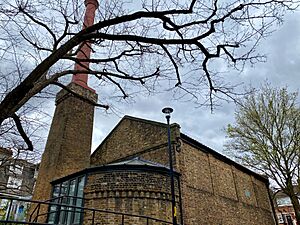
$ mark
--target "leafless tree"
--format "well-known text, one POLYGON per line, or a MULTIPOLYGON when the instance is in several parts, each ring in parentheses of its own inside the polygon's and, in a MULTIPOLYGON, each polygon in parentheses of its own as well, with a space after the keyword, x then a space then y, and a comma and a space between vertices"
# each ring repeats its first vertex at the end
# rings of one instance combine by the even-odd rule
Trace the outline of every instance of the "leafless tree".
POLYGON ((260 40, 272 31, 276 23, 280 23, 286 10, 293 10, 296 3, 292 0, 235 0, 231 1, 213 0, 139 0, 132 1, 100 0, 95 24, 82 30, 84 7, 84 0, 3 0, 0 4, 0 21, 1 92, 0 115, 1 132, 12 129, 20 135, 27 145, 23 148, 32 150, 33 146, 26 130, 23 125, 26 118, 19 115, 30 104, 36 105, 36 101, 51 92, 50 86, 66 87, 66 78, 72 74, 89 73, 101 99, 96 105, 107 109, 110 102, 103 102, 110 97, 117 96, 125 99, 132 94, 142 91, 173 90, 182 97, 190 96, 197 103, 213 106, 219 98, 234 98, 234 87, 218 69, 217 65, 221 64, 241 70, 245 62, 254 63, 265 59, 256 50, 260 40), (93 53, 91 59, 79 59, 75 57, 83 45, 91 46, 93 53), (74 63, 82 64, 83 70, 74 70, 74 63), (90 68, 85 66, 88 61, 90 68))

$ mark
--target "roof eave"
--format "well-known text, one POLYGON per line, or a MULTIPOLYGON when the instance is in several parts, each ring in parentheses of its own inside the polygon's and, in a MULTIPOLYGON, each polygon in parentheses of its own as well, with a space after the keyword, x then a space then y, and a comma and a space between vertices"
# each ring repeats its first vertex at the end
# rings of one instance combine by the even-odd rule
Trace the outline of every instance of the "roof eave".
POLYGON ((180 132, 180 136, 181 140, 206 153, 212 154, 214 157, 230 165, 232 165, 236 168, 248 174, 250 174, 254 176, 256 178, 266 183, 267 184, 269 184, 269 182, 268 178, 255 172, 236 162, 221 154, 205 145, 192 138, 185 134, 181 133, 180 132))

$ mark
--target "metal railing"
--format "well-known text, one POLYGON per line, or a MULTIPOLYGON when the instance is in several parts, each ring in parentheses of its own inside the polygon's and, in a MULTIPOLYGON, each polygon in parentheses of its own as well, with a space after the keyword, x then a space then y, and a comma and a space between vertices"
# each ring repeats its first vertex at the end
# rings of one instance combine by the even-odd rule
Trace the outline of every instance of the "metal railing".
POLYGON ((4 200, 7 201, 7 207, 5 213, 0 220, 0 225, 5 224, 17 225, 18 224, 38 225, 59 224, 63 224, 67 225, 74 224, 105 225, 163 225, 172 224, 172 222, 152 217, 141 215, 120 212, 76 206, 71 204, 67 204, 63 203, 64 199, 69 198, 77 198, 73 196, 62 196, 42 202, 43 201, 38 201, 18 198, 10 197, 0 197, 0 200, 4 200), (20 204, 27 205, 27 209, 31 206, 32 212, 21 219, 15 218, 16 212, 16 206, 13 211, 14 202, 20 204), (62 221, 59 219, 63 212, 64 214, 73 213, 79 213, 81 219, 79 223, 68 223, 68 219, 65 219, 62 221), (49 215, 53 213, 55 217, 54 221, 49 221, 49 215), (47 207, 47 213, 40 212, 41 207, 47 207), (49 210, 51 206, 56 208, 54 210, 49 210), (42 223, 40 219, 43 217, 44 218, 42 223), (52 202, 57 200, 57 202, 52 202))
POLYGON ((47 219, 49 222, 49 218, 48 216, 51 214, 56 214, 54 222, 54 224, 58 224, 58 219, 60 216, 61 211, 64 212, 68 211, 71 212, 76 211, 77 214, 76 208, 78 208, 78 205, 76 205, 77 200, 81 200, 81 203, 79 207, 81 207, 84 200, 84 198, 76 196, 58 196, 45 201, 42 203, 49 203, 49 208, 46 213, 40 214, 40 212, 41 204, 37 204, 30 214, 29 219, 29 221, 37 222, 39 216, 47 216, 47 219), (68 207, 72 207, 72 210, 68 210, 64 209, 61 208, 66 206, 64 205, 68 205, 68 207), (55 211, 50 208, 52 207, 55 206, 55 211))

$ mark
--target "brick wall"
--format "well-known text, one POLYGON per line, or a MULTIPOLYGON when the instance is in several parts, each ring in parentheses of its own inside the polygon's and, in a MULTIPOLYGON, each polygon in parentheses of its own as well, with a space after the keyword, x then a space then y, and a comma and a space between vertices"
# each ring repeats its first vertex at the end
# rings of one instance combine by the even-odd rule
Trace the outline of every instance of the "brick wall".
MULTIPOLYGON (((183 214, 186 225, 222 225, 238 225, 242 224, 247 225, 273 225, 274 221, 269 200, 266 180, 249 172, 245 169, 241 170, 241 166, 236 167, 234 163, 230 163, 222 157, 217 157, 215 153, 210 153, 206 150, 193 145, 181 138, 179 125, 172 126, 173 156, 174 168, 182 175, 181 180, 181 185, 183 205, 183 214), (174 150, 176 145, 181 147, 175 148, 180 151, 174 150)), ((93 165, 100 165, 129 157, 138 155, 142 158, 163 164, 168 166, 167 139, 166 126, 163 124, 130 117, 125 117, 121 121, 90 158, 93 165)))
MULTIPOLYGON (((49 133, 44 153, 43 153, 33 197, 34 200, 48 200, 51 196, 52 187, 50 182, 57 179, 89 167, 94 113, 94 106, 72 95, 66 91, 64 89, 58 93, 56 101, 57 105, 49 133)), ((96 101, 97 95, 93 92, 73 83, 71 83, 68 87, 77 93, 93 101, 96 101)))
MULTIPOLYGON (((111 169, 108 171, 99 171, 88 175, 87 183, 84 190, 86 199, 85 203, 85 207, 100 209, 104 209, 113 211, 146 216, 157 218, 168 221, 171 221, 171 207, 170 184, 170 180, 167 172, 164 173, 152 171, 133 170, 129 169, 117 170, 111 169)), ((121 224, 122 216, 96 212, 95 217, 97 223, 108 225, 121 224)), ((125 217, 126 224, 146 225, 146 218, 131 217, 125 217)), ((92 214, 85 216, 84 220, 87 224, 92 218, 92 214)), ((149 220, 149 224, 157 224, 153 221, 149 220)))
POLYGON ((274 224, 271 208, 268 196, 268 191, 265 183, 257 178, 238 169, 233 166, 218 159, 213 155, 200 150, 186 143, 183 143, 181 156, 180 167, 182 175, 181 181, 183 202, 184 216, 186 225, 198 225, 202 224, 221 225, 238 225, 242 224, 249 225, 269 225, 274 224))
MULTIPOLYGON (((95 166, 110 163, 122 159, 139 155, 145 159, 157 162, 168 166, 167 136, 167 129, 166 125, 161 123, 150 121, 145 122, 145 120, 125 116, 115 128, 92 155, 91 158, 91 165, 95 166)), ((179 125, 173 123, 172 128, 172 140, 175 140, 179 135, 179 125)))

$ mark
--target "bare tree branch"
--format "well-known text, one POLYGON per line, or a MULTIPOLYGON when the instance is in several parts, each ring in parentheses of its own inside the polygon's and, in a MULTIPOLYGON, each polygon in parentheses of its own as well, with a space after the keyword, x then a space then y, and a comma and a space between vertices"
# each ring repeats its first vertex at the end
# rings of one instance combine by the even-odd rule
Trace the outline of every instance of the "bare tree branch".
POLYGON ((15 114, 13 115, 12 116, 12 117, 21 136, 27 145, 27 150, 32 151, 33 151, 33 145, 31 141, 27 135, 23 128, 19 117, 15 114))
POLYGON ((67 91, 76 97, 80 99, 93 105, 98 107, 105 108, 107 111, 109 108, 109 106, 107 105, 99 104, 94 102, 87 98, 86 98, 83 96, 75 92, 66 86, 58 82, 54 81, 50 83, 57 86, 58 86, 67 91))
MULTIPOLYGON (((96 90, 101 93, 103 85, 112 85, 125 98, 132 93, 137 93, 141 87, 149 92, 160 91, 167 89, 179 93, 177 99, 186 98, 201 106, 208 105, 212 109, 222 100, 235 100, 238 95, 235 90, 236 85, 226 81, 227 78, 219 73, 218 68, 211 68, 211 63, 218 59, 235 69, 241 70, 246 62, 254 63, 265 59, 257 52, 260 40, 270 34, 277 22, 281 22, 285 11, 294 9, 297 3, 292 0, 260 0, 224 2, 216 0, 199 1, 195 0, 180 1, 176 0, 161 5, 161 1, 142 1, 133 8, 127 2, 111 0, 109 4, 101 5, 95 24, 82 30, 84 6, 74 5, 72 1, 63 0, 55 3, 47 0, 42 5, 36 0, 14 2, 3 0, 5 4, 1 4, 0 43, 1 58, 9 71, 0 71, 0 100, 0 121, 2 135, 19 133, 26 138, 21 132, 10 128, 17 125, 18 120, 13 124, 10 118, 14 118, 16 113, 21 117, 19 111, 25 109, 35 97, 51 93, 50 86, 54 85, 69 91, 64 81, 67 76, 80 73, 96 77, 96 81, 99 86, 96 90), (77 54, 81 54, 82 46, 92 49, 92 57, 76 58, 77 54), (70 69, 74 62, 83 69, 70 69), (170 87, 165 87, 165 81, 169 83, 170 87)), ((273 156, 278 162, 293 159, 292 154, 273 156)), ((286 143, 282 141, 272 145, 291 147, 293 143, 286 143)), ((106 108, 109 106, 96 103, 100 107, 106 108)))

